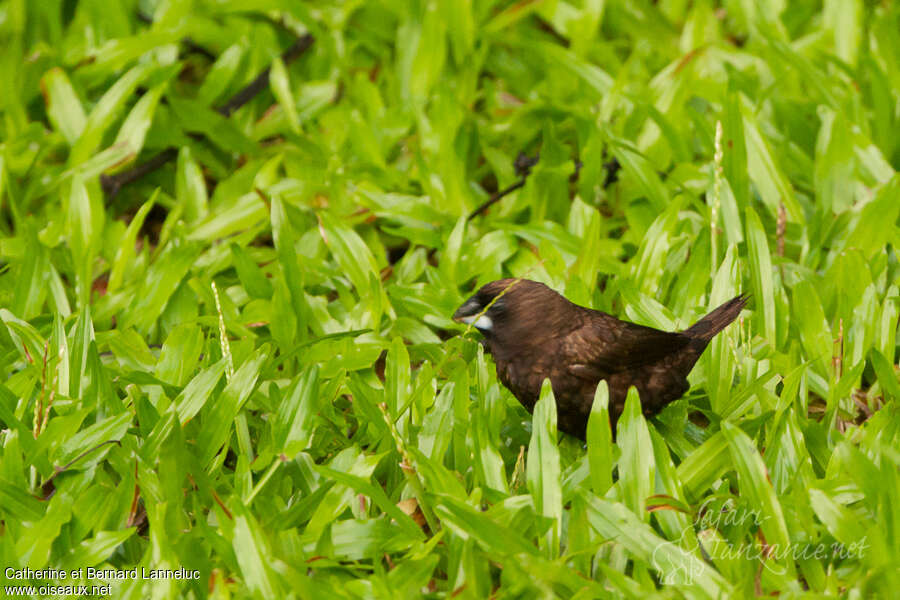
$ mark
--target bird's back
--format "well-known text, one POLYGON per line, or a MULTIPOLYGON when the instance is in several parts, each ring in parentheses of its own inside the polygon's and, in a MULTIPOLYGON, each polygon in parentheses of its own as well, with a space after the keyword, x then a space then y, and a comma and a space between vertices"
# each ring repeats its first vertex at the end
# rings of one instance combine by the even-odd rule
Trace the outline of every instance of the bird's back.
POLYGON ((609 389, 609 410, 613 429, 623 410, 628 389, 634 385, 639 392, 643 412, 648 415, 656 414, 668 404, 682 396, 689 388, 687 377, 711 339, 735 319, 746 304, 745 296, 739 296, 717 308, 683 332, 667 332, 619 320, 605 313, 584 308, 586 312, 585 324, 571 333, 563 343, 569 371, 576 378, 561 378, 552 382, 557 399, 559 429, 583 439, 597 384, 606 379, 609 389))
POLYGON ((608 314, 576 305, 544 284, 523 279, 506 279, 485 284, 454 313, 454 319, 474 325, 485 337, 485 345, 493 355, 500 380, 530 412, 537 401, 543 381, 549 377, 556 398, 559 429, 583 439, 597 384, 602 380, 608 381, 610 397, 610 417, 614 428, 623 408, 628 389, 636 386, 645 414, 654 414, 688 390, 687 376, 712 337, 735 319, 747 301, 741 295, 717 308, 685 331, 667 332, 620 320, 608 314))

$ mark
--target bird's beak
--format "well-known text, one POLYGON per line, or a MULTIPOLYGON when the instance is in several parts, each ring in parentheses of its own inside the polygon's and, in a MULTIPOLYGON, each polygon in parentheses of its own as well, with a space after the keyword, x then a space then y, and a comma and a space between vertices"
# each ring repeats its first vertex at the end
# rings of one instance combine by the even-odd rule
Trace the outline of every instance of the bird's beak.
POLYGON ((459 323, 472 323, 478 316, 484 308, 475 298, 468 298, 453 314, 453 320, 459 323))
POLYGON ((472 323, 476 318, 482 307, 481 307, 479 303, 471 299, 460 306, 455 312, 452 317, 455 322, 462 323, 472 323))
POLYGON ((483 314, 484 308, 480 303, 473 299, 470 299, 456 310, 453 316, 454 321, 472 325, 477 329, 484 334, 493 329, 493 323, 489 315, 483 314))

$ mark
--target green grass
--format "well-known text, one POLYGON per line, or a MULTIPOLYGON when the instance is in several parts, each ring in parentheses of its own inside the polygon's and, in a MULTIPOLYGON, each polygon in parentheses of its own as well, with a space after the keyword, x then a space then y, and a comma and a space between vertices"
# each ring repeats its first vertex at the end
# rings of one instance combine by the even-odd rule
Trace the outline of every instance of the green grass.
POLYGON ((89 577, 10 579, 15 569, 197 569, 199 579, 110 581, 114 597, 497 598, 889 596, 900 588, 900 438, 898 351, 900 210, 900 5, 885 1, 540 1, 386 0, 382 2, 194 1, 10 1, 0 4, 0 441, 0 558, 5 585, 100 585, 89 577), (526 276, 548 283, 574 301, 647 325, 679 329, 738 292, 753 294, 749 310, 713 342, 691 375, 691 392, 649 421, 632 394, 616 433, 608 430, 605 387, 599 388, 585 446, 556 432, 555 402, 546 388, 532 418, 497 381, 490 357, 449 316, 475 286, 503 276, 526 276), (524 186, 469 221, 465 216, 519 178, 513 166, 518 153, 541 154, 524 186), (100 183, 172 147, 170 161, 110 195, 100 183), (270 64, 270 86, 228 117, 215 110, 270 64), (307 31, 316 37, 311 49, 294 61, 276 57, 307 31), (608 182, 613 158, 623 168, 608 182))

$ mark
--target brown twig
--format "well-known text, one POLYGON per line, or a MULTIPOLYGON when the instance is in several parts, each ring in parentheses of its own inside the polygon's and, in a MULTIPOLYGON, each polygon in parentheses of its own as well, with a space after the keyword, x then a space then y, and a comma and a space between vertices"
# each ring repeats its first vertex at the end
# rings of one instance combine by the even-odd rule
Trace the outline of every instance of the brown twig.
POLYGON ((504 197, 516 190, 521 188, 525 185, 527 177, 522 177, 521 179, 504 189, 494 193, 489 199, 469 214, 467 220, 471 220, 480 214, 481 214, 504 197))
POLYGON ((57 475, 66 471, 82 459, 103 447, 110 444, 116 444, 121 445, 121 440, 107 440, 87 449, 71 460, 67 464, 62 467, 54 467, 54 471, 46 481, 41 486, 43 496, 37 499, 46 500, 55 492, 55 487, 53 481, 57 475))
MULTIPOLYGON (((114 198, 122 187, 154 171, 178 156, 178 150, 174 148, 168 148, 155 155, 147 161, 132 168, 113 175, 101 175, 101 185, 108 199, 114 198)), ((227 117, 240 108, 268 86, 271 67, 266 67, 260 74, 216 110, 220 114, 227 117)), ((314 41, 312 34, 305 34, 299 38, 281 54, 281 60, 287 65, 304 53, 314 41)))
POLYGON ((126 522, 126 527, 130 527, 141 524, 146 518, 146 511, 143 509, 139 515, 140 502, 141 498, 140 493, 140 488, 138 480, 138 465, 135 461, 134 472, 134 476, 135 480, 132 501, 129 512, 128 518, 126 522))
MULTIPOLYGON (((520 176, 520 180, 503 189, 496 192, 486 201, 469 214, 466 220, 471 220, 484 212, 489 208, 514 191, 522 188, 525 184, 533 166, 537 164, 539 157, 539 153, 532 157, 520 152, 514 163, 516 174, 520 176)), ((607 171, 607 175, 603 183, 604 188, 616 182, 622 165, 614 158, 603 164, 607 171)), ((575 159, 575 169, 570 178, 570 182, 577 182, 583 165, 581 160, 575 159)))
MULTIPOLYGON (((270 67, 267 67, 252 81, 228 100, 225 104, 216 110, 221 114, 227 117, 248 102, 257 94, 269 85, 270 67)), ((312 45, 314 38, 310 33, 299 38, 287 49, 281 55, 281 60, 286 64, 292 62, 305 52, 312 45)))
MULTIPOLYGON (((470 220, 486 211, 491 206, 507 195, 524 186, 533 166, 539 161, 539 153, 532 157, 520 152, 517 156, 513 164, 516 173, 521 179, 504 189, 496 192, 485 202, 477 208, 468 216, 467 220, 470 220)), ((576 167, 576 173, 578 172, 576 167)))
POLYGON ((834 339, 833 346, 832 367, 837 378, 840 379, 843 375, 843 364, 844 342, 843 318, 839 319, 839 329, 838 338, 834 339))
POLYGON ((176 148, 168 148, 155 155, 147 161, 125 171, 112 175, 101 175, 101 185, 107 197, 111 199, 115 197, 122 187, 139 179, 161 167, 171 160, 177 157, 178 151, 176 148))
POLYGON ((47 367, 48 361, 49 339, 45 344, 43 356, 42 374, 41 381, 41 392, 35 407, 33 437, 37 439, 41 431, 43 421, 44 405, 44 401, 47 389, 47 367))

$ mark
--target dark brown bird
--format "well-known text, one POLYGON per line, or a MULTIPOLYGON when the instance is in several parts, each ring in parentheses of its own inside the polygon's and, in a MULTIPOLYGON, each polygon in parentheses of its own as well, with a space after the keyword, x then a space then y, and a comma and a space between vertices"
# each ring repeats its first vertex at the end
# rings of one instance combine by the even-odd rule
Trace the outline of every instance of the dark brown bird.
POLYGON ((470 323, 483 334, 487 350, 493 355, 499 379, 530 412, 534 408, 544 379, 549 378, 556 398, 558 429, 583 439, 596 388, 600 380, 606 380, 609 388, 609 409, 613 431, 623 409, 628 388, 633 385, 637 388, 645 415, 654 415, 689 389, 687 376, 712 338, 734 320, 746 304, 747 297, 741 295, 723 304, 682 332, 667 332, 620 320, 606 313, 576 305, 544 284, 528 280, 504 279, 485 284, 454 313, 453 319, 458 322, 470 323))

